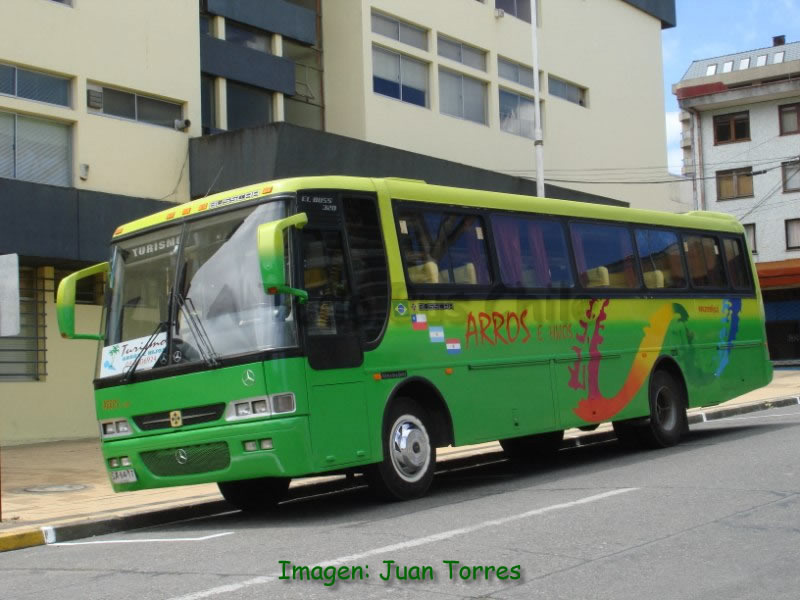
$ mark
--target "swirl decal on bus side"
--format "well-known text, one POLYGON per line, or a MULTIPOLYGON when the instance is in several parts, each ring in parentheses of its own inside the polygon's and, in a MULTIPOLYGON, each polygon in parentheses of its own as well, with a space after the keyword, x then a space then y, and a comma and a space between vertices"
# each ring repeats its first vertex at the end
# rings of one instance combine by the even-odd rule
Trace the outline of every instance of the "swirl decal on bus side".
MULTIPOLYGON (((692 346, 693 335, 688 328, 688 313, 681 304, 665 304, 651 316, 648 324, 643 329, 644 334, 630 369, 620 390, 614 396, 606 397, 600 392, 599 385, 600 369, 603 357, 600 348, 604 340, 603 333, 607 317, 606 310, 611 300, 591 299, 584 319, 579 320, 580 332, 575 338, 585 346, 572 346, 577 358, 568 368, 570 374, 569 387, 578 390, 587 390, 587 396, 580 401, 573 412, 586 422, 599 422, 611 419, 628 405, 648 379, 653 366, 660 355, 668 329, 675 316, 685 328, 688 347, 685 353, 684 368, 688 371, 697 372, 696 355, 692 346), (583 360, 583 353, 588 345, 588 361, 583 360)), ((723 299, 721 326, 719 338, 723 345, 716 357, 716 364, 707 379, 721 376, 729 363, 732 344, 738 333, 742 299, 723 299)))

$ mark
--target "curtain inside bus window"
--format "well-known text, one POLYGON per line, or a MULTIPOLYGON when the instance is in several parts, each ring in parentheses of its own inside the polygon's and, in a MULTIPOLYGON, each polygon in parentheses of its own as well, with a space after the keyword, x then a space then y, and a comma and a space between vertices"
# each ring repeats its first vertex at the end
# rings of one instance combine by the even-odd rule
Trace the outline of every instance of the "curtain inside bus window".
POLYGON ((723 242, 725 257, 728 266, 728 270, 734 289, 749 289, 749 279, 747 275, 747 270, 740 240, 727 238, 723 242))

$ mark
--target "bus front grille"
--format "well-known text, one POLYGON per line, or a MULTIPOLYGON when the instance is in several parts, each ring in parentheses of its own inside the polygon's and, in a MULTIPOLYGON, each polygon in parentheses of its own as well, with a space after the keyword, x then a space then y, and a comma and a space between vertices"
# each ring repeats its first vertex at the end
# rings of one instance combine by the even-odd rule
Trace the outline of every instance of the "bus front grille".
POLYGON ((222 441, 213 443, 145 452, 140 455, 142 460, 148 469, 156 476, 177 476, 203 473, 225 469, 230 465, 230 452, 227 444, 222 441))
MULTIPOLYGON (((225 409, 224 403, 210 405, 183 409, 181 413, 183 425, 185 426, 214 421, 218 420, 222 415, 225 409)), ((171 429, 170 411, 163 412, 134 416, 133 419, 140 430, 145 431, 160 429, 171 429)))

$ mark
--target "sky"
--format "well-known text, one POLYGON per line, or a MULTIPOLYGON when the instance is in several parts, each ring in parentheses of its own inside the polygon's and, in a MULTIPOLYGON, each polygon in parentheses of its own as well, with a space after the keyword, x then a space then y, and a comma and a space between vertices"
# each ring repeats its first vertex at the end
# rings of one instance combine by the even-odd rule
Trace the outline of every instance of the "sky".
POLYGON ((800 41, 800 0, 676 0, 677 26, 662 31, 662 41, 666 122, 668 147, 668 167, 670 172, 680 174, 682 155, 679 145, 680 130, 677 101, 670 87, 682 78, 692 61, 771 46, 773 36, 785 34, 787 43, 800 41))

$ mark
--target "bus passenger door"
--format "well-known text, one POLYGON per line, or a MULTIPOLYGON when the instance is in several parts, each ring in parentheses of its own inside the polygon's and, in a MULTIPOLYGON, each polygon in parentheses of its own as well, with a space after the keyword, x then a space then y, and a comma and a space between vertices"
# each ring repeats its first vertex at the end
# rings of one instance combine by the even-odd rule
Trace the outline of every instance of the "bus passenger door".
POLYGON ((298 192, 298 211, 307 213, 309 222, 300 232, 300 257, 299 272, 300 286, 308 292, 308 302, 301 308, 304 347, 306 356, 311 438, 315 466, 323 470, 360 461, 369 456, 369 442, 361 340, 356 315, 355 302, 343 225, 341 200, 336 192, 298 192))

